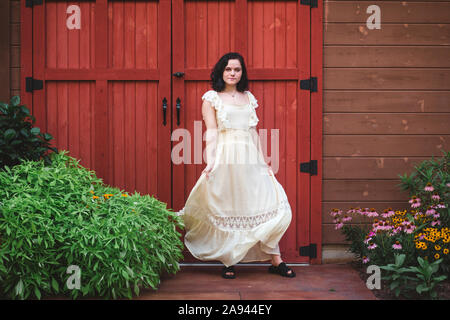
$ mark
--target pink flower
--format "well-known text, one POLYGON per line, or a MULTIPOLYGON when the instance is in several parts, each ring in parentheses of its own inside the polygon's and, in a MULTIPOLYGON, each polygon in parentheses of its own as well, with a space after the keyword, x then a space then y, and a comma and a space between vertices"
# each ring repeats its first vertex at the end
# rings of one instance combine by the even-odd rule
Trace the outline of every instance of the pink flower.
POLYGON ((336 209, 334 207, 330 213, 330 215, 334 217, 338 216, 342 214, 342 210, 336 209))
POLYGON ((436 219, 431 222, 431 226, 440 225, 441 225, 441 221, 440 221, 436 219))
POLYGON ((392 229, 390 233, 390 236, 392 236, 398 233, 402 230, 402 227, 398 226, 400 227, 394 228, 392 229))
POLYGON ((344 215, 343 219, 342 217, 342 222, 347 222, 352 220, 352 217, 350 216, 344 215))
POLYGON ((402 249, 402 246, 397 240, 394 245, 393 243, 393 249, 398 250, 402 249))
POLYGON ((379 216, 377 212, 376 212, 374 208, 371 208, 369 212, 365 211, 367 212, 367 216, 370 217, 377 217, 379 216))
POLYGON ((439 201, 440 199, 440 198, 439 194, 436 193, 432 195, 432 200, 435 200, 439 201))
POLYGON ((430 192, 434 191, 434 188, 430 182, 428 182, 424 189, 426 191, 430 192))
POLYGON ((420 199, 416 198, 418 199, 414 199, 411 205, 412 208, 417 208, 421 206, 420 199))
POLYGON ((339 223, 337 223, 335 227, 336 230, 340 229, 345 225, 341 222, 339 223))
POLYGON ((413 195, 409 201, 410 204, 419 203, 419 207, 420 205, 421 199, 414 195, 413 195))
POLYGON ((384 218, 388 218, 395 215, 395 213, 393 209, 391 208, 387 208, 389 209, 385 209, 383 214, 381 216, 384 218))
POLYGON ((441 202, 435 207, 440 208, 446 208, 446 205, 442 202, 441 202))
POLYGON ((368 257, 364 256, 363 255, 362 263, 365 264, 369 262, 370 260, 368 257))
POLYGON ((436 213, 436 212, 432 207, 428 207, 428 208, 425 214, 428 215, 432 215, 436 213))
POLYGON ((378 246, 374 243, 370 243, 372 244, 369 244, 368 249, 372 250, 376 248, 378 246))

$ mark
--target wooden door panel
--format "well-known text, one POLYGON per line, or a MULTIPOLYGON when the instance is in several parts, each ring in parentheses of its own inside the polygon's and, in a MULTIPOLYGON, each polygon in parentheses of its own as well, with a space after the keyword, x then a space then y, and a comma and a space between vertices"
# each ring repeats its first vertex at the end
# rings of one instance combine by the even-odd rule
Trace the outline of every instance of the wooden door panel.
MULTIPOLYGON (((33 112, 42 130, 54 134, 57 148, 69 150, 71 156, 81 159, 80 164, 94 170, 106 183, 133 193, 150 194, 171 205, 170 123, 163 126, 162 99, 170 100, 170 41, 170 0, 142 1, 90 0, 73 3, 50 0, 33 7, 33 77, 44 81, 44 90, 33 91, 33 112), (70 27, 73 15, 78 15, 80 23, 74 28, 70 27)), ((167 108, 167 119, 171 118, 171 109, 167 108)))
MULTIPOLYGON (((219 58, 227 52, 237 51, 244 56, 250 81, 249 89, 257 98, 259 105, 257 112, 260 121, 257 128, 267 130, 268 154, 270 158, 271 138, 278 135, 279 155, 278 170, 275 175, 286 191, 293 213, 291 225, 280 243, 280 248, 284 259, 289 262, 308 262, 308 257, 299 257, 299 246, 309 245, 309 205, 309 175, 299 173, 299 161, 309 161, 310 134, 309 113, 309 92, 299 91, 299 80, 310 74, 309 57, 309 17, 309 9, 299 5, 299 1, 248 1, 242 0, 209 2, 173 0, 173 72, 184 72, 183 78, 173 78, 173 100, 179 98, 182 102, 179 126, 174 119, 173 129, 184 128, 190 133, 190 163, 173 165, 173 204, 176 211, 181 209, 205 166, 204 160, 199 164, 194 163, 194 140, 200 135, 194 131, 201 129, 200 137, 206 129, 202 120, 201 109, 201 96, 210 88, 210 72, 219 58)), ((195 261, 186 249, 184 261, 195 261)), ((202 148, 206 146, 202 140, 202 148)))

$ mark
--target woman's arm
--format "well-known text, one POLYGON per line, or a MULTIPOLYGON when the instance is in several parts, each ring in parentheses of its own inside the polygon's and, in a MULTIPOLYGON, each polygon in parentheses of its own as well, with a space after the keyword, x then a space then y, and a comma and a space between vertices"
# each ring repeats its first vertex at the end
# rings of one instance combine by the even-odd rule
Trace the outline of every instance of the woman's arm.
POLYGON ((205 123, 206 129, 206 159, 207 167, 202 171, 209 173, 213 168, 216 156, 217 138, 217 131, 216 112, 210 101, 204 100, 202 106, 202 113, 203 119, 205 123))

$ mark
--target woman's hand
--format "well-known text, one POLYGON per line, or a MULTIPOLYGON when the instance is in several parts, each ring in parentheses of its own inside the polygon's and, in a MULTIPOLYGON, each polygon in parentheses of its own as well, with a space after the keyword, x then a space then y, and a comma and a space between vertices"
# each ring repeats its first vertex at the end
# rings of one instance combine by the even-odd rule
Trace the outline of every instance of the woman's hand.
POLYGON ((211 164, 207 164, 207 165, 203 171, 202 170, 202 174, 205 173, 206 175, 206 179, 210 178, 209 177, 209 174, 212 170, 214 166, 213 162, 212 164, 210 163, 211 164))
POLYGON ((272 169, 270 165, 267 165, 269 175, 274 176, 273 170, 272 169))

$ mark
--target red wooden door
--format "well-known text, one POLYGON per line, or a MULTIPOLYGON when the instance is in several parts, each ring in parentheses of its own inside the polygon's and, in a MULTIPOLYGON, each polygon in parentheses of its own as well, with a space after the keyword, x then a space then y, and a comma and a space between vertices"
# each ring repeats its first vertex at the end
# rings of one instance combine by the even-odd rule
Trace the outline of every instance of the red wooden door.
MULTIPOLYGON (((33 6, 33 77, 43 82, 43 89, 32 92, 33 112, 38 121, 38 126, 55 136, 53 146, 70 151, 69 155, 81 159, 80 164, 94 170, 106 183, 127 191, 154 195, 171 206, 170 121, 163 125, 163 98, 170 105, 170 42, 165 40, 170 39, 170 0, 154 1, 138 1, 90 0, 78 2, 47 0, 41 5, 33 6)), ((167 107, 167 119, 171 118, 171 109, 167 107)))
MULTIPOLYGON (((254 94, 260 106, 256 111, 260 120, 257 129, 268 129, 268 150, 271 150, 271 129, 278 129, 279 139, 279 169, 276 176, 285 189, 289 199, 293 213, 291 225, 280 243, 282 256, 286 262, 309 262, 309 258, 300 256, 298 247, 310 245, 310 175, 299 172, 299 164, 310 160, 310 93, 299 88, 300 80, 310 78, 310 6, 300 5, 300 1, 251 1, 243 0, 210 2, 206 1, 173 0, 172 72, 183 72, 184 76, 173 79, 173 101, 180 99, 180 120, 173 118, 173 129, 186 128, 192 137, 190 143, 191 148, 189 164, 173 164, 173 205, 175 210, 181 209, 206 164, 196 164, 195 143, 203 143, 198 132, 201 124, 201 134, 206 130, 201 115, 201 95, 210 89, 209 83, 211 69, 220 57, 227 52, 239 52, 244 56, 250 81, 250 91, 254 94)), ((195 260, 185 250, 186 262, 195 260)))
MULTIPOLYGON (((291 225, 280 243, 282 256, 286 262, 320 262, 321 214, 321 38, 321 18, 322 0, 315 10, 294 0, 266 1, 233 0, 229 1, 158 0, 151 1, 117 0, 88 0, 77 2, 48 0, 31 8, 25 7, 26 0, 21 0, 22 16, 27 17, 22 24, 22 85, 25 89, 25 76, 43 82, 43 90, 22 91, 22 100, 30 106, 40 128, 54 135, 54 147, 71 151, 69 155, 80 159, 81 164, 93 170, 107 183, 130 192, 154 195, 175 211, 181 210, 203 167, 202 156, 194 153, 196 144, 204 144, 201 138, 205 129, 201 114, 201 95, 209 89, 209 76, 212 67, 225 52, 235 51, 244 55, 250 80, 250 90, 260 103, 257 113, 260 120, 257 129, 268 129, 268 155, 272 147, 271 138, 278 132, 279 144, 279 164, 276 176, 286 191, 293 213, 291 225), (190 164, 176 164, 171 161, 171 150, 178 141, 171 141, 178 129, 186 129, 192 138, 190 164), (312 176, 299 172, 299 163, 318 159, 319 175, 312 176), (300 89, 300 80, 319 75, 317 94, 300 89), (313 260, 299 255, 299 247, 318 243, 318 258, 313 260), (309 53, 314 50, 318 53, 315 61, 309 53), (185 73, 180 77, 174 76, 176 72, 185 73), (313 18, 315 28, 309 29, 313 18)), ((194 259, 186 252, 187 261, 194 259)))

